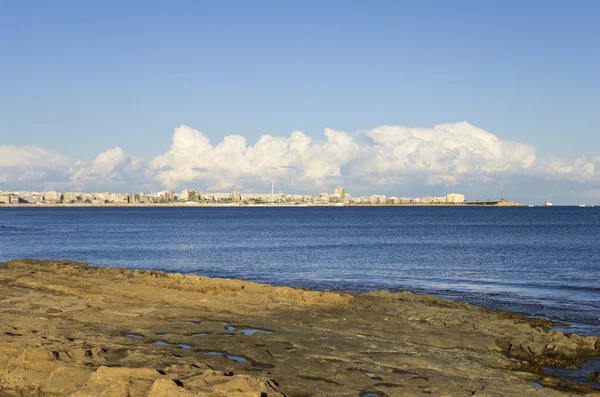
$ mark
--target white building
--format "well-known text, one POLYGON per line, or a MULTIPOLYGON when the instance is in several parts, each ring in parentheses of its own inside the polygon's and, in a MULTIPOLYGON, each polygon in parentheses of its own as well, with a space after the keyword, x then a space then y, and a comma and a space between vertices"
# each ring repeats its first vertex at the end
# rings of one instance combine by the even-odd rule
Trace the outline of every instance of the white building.
POLYGON ((465 198, 464 194, 460 194, 452 193, 446 195, 446 202, 449 203, 463 203, 465 202, 465 198))

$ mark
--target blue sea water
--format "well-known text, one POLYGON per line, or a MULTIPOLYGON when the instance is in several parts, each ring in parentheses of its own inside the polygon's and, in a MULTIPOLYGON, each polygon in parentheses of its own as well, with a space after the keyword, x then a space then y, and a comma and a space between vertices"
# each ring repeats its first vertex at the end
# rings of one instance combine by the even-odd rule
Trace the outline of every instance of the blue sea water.
POLYGON ((556 207, 514 208, 444 207, 314 207, 227 208, 0 208, 0 261, 18 258, 50 258, 83 261, 102 266, 148 269, 245 279, 275 284, 334 290, 364 291, 378 289, 401 290, 406 289, 570 323, 564 331, 600 336, 600 208, 556 207))

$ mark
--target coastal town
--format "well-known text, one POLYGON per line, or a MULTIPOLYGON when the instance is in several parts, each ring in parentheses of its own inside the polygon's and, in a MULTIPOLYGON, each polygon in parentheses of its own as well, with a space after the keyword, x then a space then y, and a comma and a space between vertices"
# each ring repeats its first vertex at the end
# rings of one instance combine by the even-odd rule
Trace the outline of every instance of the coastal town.
POLYGON ((181 193, 166 190, 152 193, 122 193, 100 192, 92 193, 45 191, 41 192, 31 191, 0 191, 0 206, 87 206, 102 206, 185 205, 218 205, 241 206, 281 205, 300 206, 319 205, 342 206, 411 205, 415 206, 424 205, 486 205, 503 206, 520 205, 504 199, 479 201, 466 201, 464 194, 450 193, 443 196, 431 196, 415 197, 391 196, 374 194, 369 196, 354 196, 350 194, 342 187, 336 187, 332 193, 325 192, 315 195, 289 194, 279 193, 242 193, 238 191, 226 192, 202 192, 191 189, 183 189, 181 193))

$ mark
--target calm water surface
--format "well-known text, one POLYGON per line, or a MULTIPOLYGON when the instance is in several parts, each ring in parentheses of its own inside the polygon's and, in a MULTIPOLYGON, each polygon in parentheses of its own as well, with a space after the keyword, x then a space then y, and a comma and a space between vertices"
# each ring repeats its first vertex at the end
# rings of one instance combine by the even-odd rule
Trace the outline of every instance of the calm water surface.
POLYGON ((0 261, 18 258, 55 258, 89 262, 96 265, 161 270, 245 279, 282 285, 301 285, 312 288, 358 291, 377 289, 407 289, 571 323, 570 332, 600 335, 600 208, 557 207, 545 208, 376 207, 360 208, 294 208, 277 207, 269 208, 0 208, 0 261))

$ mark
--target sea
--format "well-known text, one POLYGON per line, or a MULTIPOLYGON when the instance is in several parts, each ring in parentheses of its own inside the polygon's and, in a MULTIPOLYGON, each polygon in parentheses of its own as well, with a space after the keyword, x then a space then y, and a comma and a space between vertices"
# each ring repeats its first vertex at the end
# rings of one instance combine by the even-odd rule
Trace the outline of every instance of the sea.
POLYGON ((82 261, 99 266, 147 269, 250 280, 278 285, 301 286, 314 289, 359 292, 384 289, 392 291, 408 290, 568 323, 561 331, 600 336, 600 208, 556 207, 242 207, 34 208, 0 208, 0 261, 21 258, 46 258, 82 261))

